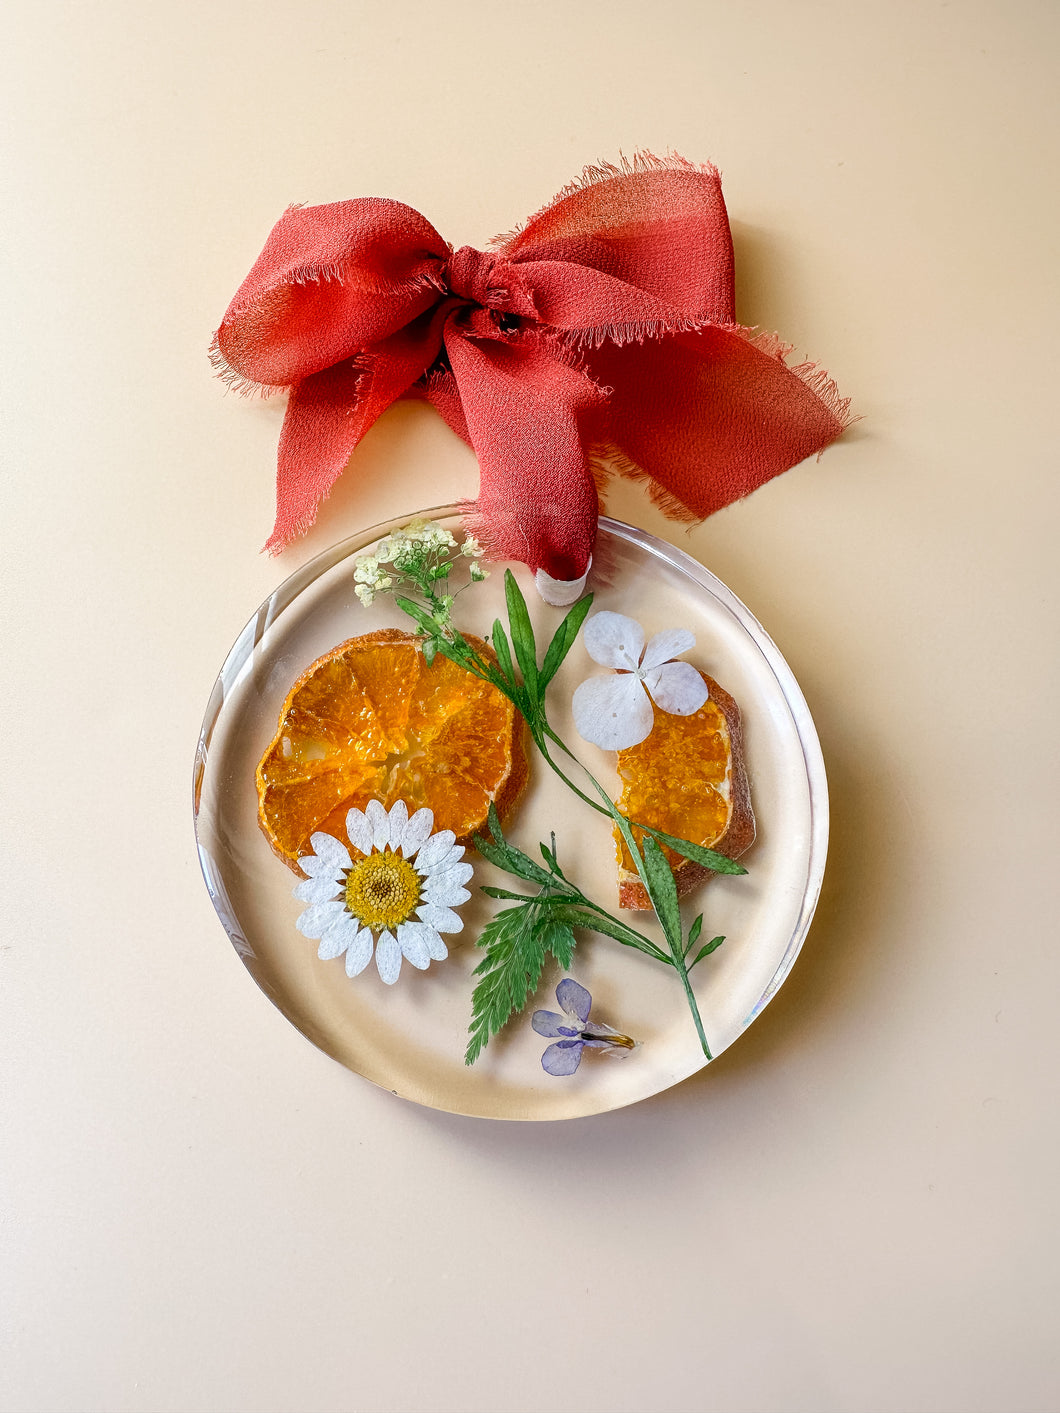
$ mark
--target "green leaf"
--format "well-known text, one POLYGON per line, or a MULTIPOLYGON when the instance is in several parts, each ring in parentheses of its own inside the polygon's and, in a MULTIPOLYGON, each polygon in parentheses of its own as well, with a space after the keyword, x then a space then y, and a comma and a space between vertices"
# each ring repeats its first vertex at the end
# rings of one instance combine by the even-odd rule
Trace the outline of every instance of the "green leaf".
POLYGON ((489 1041, 515 1013, 522 1011, 538 986, 545 958, 551 951, 566 970, 570 967, 575 941, 570 927, 548 918, 536 901, 500 911, 484 928, 477 944, 488 952, 473 974, 480 977, 472 996, 472 1013, 465 1063, 472 1065, 489 1041))
POLYGON ((507 636, 500 620, 496 619, 493 626, 493 646, 499 666, 504 676, 513 686, 517 686, 514 668, 507 636))
POLYGON ((746 874, 747 870, 743 866, 719 852, 663 832, 645 825, 637 825, 644 833, 665 844, 685 858, 702 865, 719 874, 738 875, 746 874))
POLYGON ((674 957, 680 956, 682 928, 677 890, 672 871, 658 843, 650 835, 644 839, 642 878, 674 957))
POLYGON ((537 883, 541 888, 554 889, 558 880, 525 854, 507 844, 495 845, 477 834, 473 842, 483 858, 496 867, 528 882, 537 883))
POLYGON ((553 832, 552 837, 552 847, 550 848, 542 842, 539 845, 540 851, 548 866, 551 872, 558 877, 562 877, 562 871, 559 866, 557 856, 555 850, 555 836, 553 832))
POLYGON ((484 858, 498 868, 546 888, 554 888, 557 879, 524 853, 510 844, 504 837, 495 805, 491 801, 487 820, 494 843, 478 835, 474 836, 474 844, 484 858))
POLYGON ((574 605, 562 621, 548 646, 540 672, 539 682, 541 693, 555 675, 574 643, 578 633, 593 601, 593 596, 590 594, 574 605))
POLYGON ((434 618, 424 609, 413 601, 403 596, 396 596, 395 601, 396 605, 416 622, 424 633, 432 637, 437 633, 438 625, 434 618))
POLYGON ((550 901, 556 915, 574 927, 579 927, 614 939, 623 945, 636 949, 666 965, 672 965, 671 958, 647 938, 636 932, 601 909, 597 909, 586 902, 566 902, 561 899, 554 899, 550 901))
POLYGON ((692 962, 688 966, 686 970, 690 972, 697 963, 717 949, 725 940, 724 936, 717 936, 702 947, 692 962))
POLYGON ((688 937, 684 949, 684 955, 687 955, 695 943, 701 933, 703 922, 703 915, 699 914, 690 927, 688 937))
POLYGON ((505 593, 513 648, 531 701, 539 701, 538 674, 534 633, 525 600, 512 573, 509 568, 505 573, 505 593))
POLYGON ((572 964, 576 941, 574 933, 570 925, 556 918, 543 916, 535 931, 539 941, 556 959, 559 964, 565 971, 569 971, 572 964))
POLYGON ((529 902, 536 902, 538 895, 523 894, 488 885, 480 885, 480 891, 493 898, 529 902))

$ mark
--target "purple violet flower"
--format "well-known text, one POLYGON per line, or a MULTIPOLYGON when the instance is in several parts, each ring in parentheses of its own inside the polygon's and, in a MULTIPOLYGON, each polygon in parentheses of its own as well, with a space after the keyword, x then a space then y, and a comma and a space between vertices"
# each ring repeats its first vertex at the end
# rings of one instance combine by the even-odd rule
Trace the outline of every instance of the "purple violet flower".
POLYGON ((627 1053, 639 1043, 602 1023, 589 1021, 592 998, 589 992, 572 978, 566 977, 557 987, 556 998, 564 1014, 540 1010, 533 1014, 531 1022, 534 1032, 546 1037, 559 1037, 542 1055, 542 1068, 556 1078, 572 1074, 579 1068, 584 1048, 604 1049, 613 1054, 627 1053))

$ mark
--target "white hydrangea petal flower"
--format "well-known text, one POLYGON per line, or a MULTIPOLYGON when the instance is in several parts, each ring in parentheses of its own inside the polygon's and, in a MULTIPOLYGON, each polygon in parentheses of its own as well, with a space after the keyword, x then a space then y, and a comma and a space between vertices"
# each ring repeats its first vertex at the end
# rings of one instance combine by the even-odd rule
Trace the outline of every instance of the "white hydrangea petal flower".
POLYGON ((345 914, 345 905, 341 901, 316 903, 301 914, 296 921, 295 926, 302 935, 314 940, 321 938, 325 930, 338 918, 345 914))
POLYGON ((345 967, 347 974, 351 978, 360 974, 368 965, 372 958, 374 945, 373 935, 369 929, 363 927, 356 935, 347 947, 345 967))
POLYGON ((583 642, 588 653, 596 662, 609 667, 634 671, 638 666, 645 642, 643 629, 636 621, 620 614, 605 610, 589 616, 582 630, 583 642))
MULTIPOLYGON (((455 835, 452 830, 445 830, 431 836, 419 849, 416 861, 417 870, 422 874, 431 871, 444 860, 448 860, 451 855, 455 841, 455 835)), ((461 849, 458 857, 463 855, 463 846, 457 846, 461 849)))
POLYGON ((416 916, 430 927, 439 932, 457 933, 463 930, 463 921, 459 915, 446 906, 430 903, 423 903, 416 909, 416 916))
POLYGON ((358 933, 358 922, 349 914, 344 912, 326 928, 321 938, 317 956, 322 960, 333 960, 344 952, 358 933))
POLYGON ((630 672, 607 677, 592 677, 580 684, 573 694, 572 705, 574 725, 583 739, 606 750, 620 750, 638 744, 650 734, 654 719, 650 701, 638 677, 630 672))
POLYGON ((393 851, 397 850, 403 838, 408 822, 408 810, 404 801, 399 799, 392 807, 389 813, 390 846, 393 851))
POLYGON ((346 831, 352 845, 360 853, 366 856, 372 852, 374 832, 365 814, 357 808, 351 808, 346 817, 346 831))
POLYGON ((649 641, 644 651, 640 665, 643 672, 656 668, 690 650, 695 646, 695 637, 688 629, 669 629, 655 634, 649 641))
POLYGON ((299 883, 293 890, 293 896, 298 900, 313 904, 321 904, 335 898, 340 891, 341 885, 337 879, 329 876, 314 878, 310 878, 299 883))
POLYGON ((409 820, 399 846, 404 858, 410 858, 414 856, 430 835, 434 819, 432 810, 425 807, 416 811, 409 820))
POLYGON ((383 931, 376 942, 375 953, 376 966, 381 980, 388 985, 393 985, 399 978, 402 962, 402 951, 396 939, 389 931, 383 931))
POLYGON ((407 922, 397 925, 397 939, 403 955, 410 964, 420 970, 427 969, 431 959, 427 935, 433 930, 421 923, 415 922, 407 922))
POLYGON ((381 802, 375 798, 367 802, 365 812, 368 823, 372 830, 374 848, 381 852, 389 845, 391 839, 389 818, 385 809, 381 802))
POLYGON ((337 870, 351 868, 351 858, 346 848, 334 837, 322 832, 318 832, 311 835, 310 841, 317 858, 325 861, 337 870))
POLYGON ((665 712, 681 716, 691 716, 703 706, 710 694, 702 675, 688 662, 669 662, 644 674, 644 683, 656 704, 665 712))
POLYGON ((471 896, 468 890, 462 887, 458 881, 447 878, 440 879, 433 877, 427 880, 423 892, 423 898, 426 903, 435 904, 446 907, 451 907, 466 902, 471 896))

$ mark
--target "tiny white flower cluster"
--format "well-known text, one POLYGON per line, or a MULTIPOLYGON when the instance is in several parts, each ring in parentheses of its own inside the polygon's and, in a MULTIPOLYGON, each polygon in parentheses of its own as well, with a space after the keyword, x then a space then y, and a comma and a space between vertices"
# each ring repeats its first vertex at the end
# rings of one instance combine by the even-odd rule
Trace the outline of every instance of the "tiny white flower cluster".
MULTIPOLYGON (((395 574, 417 583, 446 577, 451 557, 448 552, 456 549, 457 541, 450 531, 433 521, 417 519, 382 540, 374 553, 357 556, 355 560, 355 594, 365 607, 370 606, 378 593, 385 592, 396 586, 395 574)), ((459 549, 459 554, 470 559, 469 573, 472 581, 480 582, 489 576, 479 562, 484 550, 474 536, 467 536, 459 549)))
POLYGON ((383 592, 395 586, 393 577, 383 571, 379 555, 361 555, 355 559, 355 593, 365 607, 370 606, 377 592, 383 592))

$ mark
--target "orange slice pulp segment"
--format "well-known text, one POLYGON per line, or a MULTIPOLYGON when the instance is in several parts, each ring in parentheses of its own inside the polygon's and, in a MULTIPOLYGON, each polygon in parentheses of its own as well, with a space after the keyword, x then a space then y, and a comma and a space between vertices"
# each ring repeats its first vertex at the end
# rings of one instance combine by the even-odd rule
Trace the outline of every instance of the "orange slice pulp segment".
MULTIPOLYGON (((630 819, 736 858, 754 841, 755 829, 744 760, 740 712, 734 700, 709 676, 702 674, 711 695, 699 711, 685 718, 656 709, 653 730, 642 743, 618 752, 618 771, 623 787, 617 807, 630 819)), ((652 906, 626 846, 615 830, 620 906, 646 910, 652 906)), ((663 850, 674 871, 679 896, 683 896, 712 873, 703 866, 690 862, 663 844, 663 850)), ((643 832, 635 829, 634 836, 640 844, 643 832)))
MULTIPOLYGON (((464 843, 484 827, 490 802, 504 818, 521 791, 528 775, 522 717, 500 692, 439 655, 428 667, 418 637, 398 630, 382 630, 345 642, 310 666, 293 685, 281 709, 278 730, 257 767, 259 823, 277 854, 296 871, 298 858, 311 851, 310 836, 320 830, 346 842, 345 814, 377 798, 388 808, 401 799, 411 812, 425 805, 434 812, 434 831, 450 829, 464 843)), ((484 642, 468 637, 479 652, 490 655, 484 642)))

